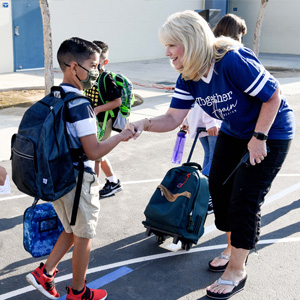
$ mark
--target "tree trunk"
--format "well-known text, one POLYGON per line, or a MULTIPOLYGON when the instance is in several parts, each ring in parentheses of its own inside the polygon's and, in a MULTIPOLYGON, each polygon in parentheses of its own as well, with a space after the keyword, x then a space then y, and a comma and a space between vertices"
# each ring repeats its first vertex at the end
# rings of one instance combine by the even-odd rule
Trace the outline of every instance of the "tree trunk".
POLYGON ((261 4, 258 18, 256 24, 256 26, 254 35, 253 50, 257 57, 258 57, 260 45, 260 40, 261 30, 265 12, 265 9, 269 0, 261 0, 261 4))
POLYGON ((49 93, 51 88, 54 84, 53 65, 53 59, 52 40, 52 36, 50 18, 50 12, 48 2, 48 0, 39 0, 42 16, 43 25, 44 47, 44 55, 45 77, 45 94, 49 93))

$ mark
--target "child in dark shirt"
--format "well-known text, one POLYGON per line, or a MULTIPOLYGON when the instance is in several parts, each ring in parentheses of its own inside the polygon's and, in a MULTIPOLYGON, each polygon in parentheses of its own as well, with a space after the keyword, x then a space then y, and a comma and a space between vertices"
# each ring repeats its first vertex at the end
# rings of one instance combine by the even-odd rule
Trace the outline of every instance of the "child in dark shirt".
MULTIPOLYGON (((113 122, 111 115, 108 111, 112 110, 114 115, 117 116, 118 110, 122 103, 121 96, 121 92, 110 73, 105 71, 105 67, 108 63, 109 48, 107 44, 101 41, 92 41, 102 50, 98 67, 100 75, 94 85, 91 89, 85 91, 85 94, 93 100, 95 113, 97 117, 98 125, 98 137, 103 141, 110 137, 112 132, 113 122), (102 100, 99 94, 99 88, 101 88, 102 100), (104 131, 102 137, 100 134, 103 128, 104 126, 104 131), (104 77, 105 82, 101 81, 100 77, 104 77), (105 89, 100 86, 105 85, 105 89)), ((99 197, 102 198, 112 196, 117 192, 121 191, 122 187, 120 181, 116 176, 110 163, 106 155, 95 161, 95 172, 99 178, 101 169, 103 171, 106 177, 106 182, 103 188, 99 192, 99 197)))

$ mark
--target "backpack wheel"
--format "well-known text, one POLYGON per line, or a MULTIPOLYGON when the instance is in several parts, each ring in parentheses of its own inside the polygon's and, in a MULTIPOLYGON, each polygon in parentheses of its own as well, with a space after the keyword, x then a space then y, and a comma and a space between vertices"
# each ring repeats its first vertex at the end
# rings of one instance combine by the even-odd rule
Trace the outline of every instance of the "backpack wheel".
POLYGON ((185 250, 188 251, 191 249, 192 245, 192 243, 187 243, 186 246, 185 250))
POLYGON ((184 250, 189 251, 192 245, 192 243, 186 242, 182 242, 182 244, 181 249, 184 250))
POLYGON ((163 235, 158 235, 157 237, 156 235, 156 240, 159 245, 163 243, 166 239, 167 238, 163 235))
POLYGON ((146 236, 150 236, 152 232, 150 227, 147 227, 146 232, 146 236))
POLYGON ((174 235, 173 242, 175 244, 177 244, 179 240, 179 239, 178 235, 174 235))

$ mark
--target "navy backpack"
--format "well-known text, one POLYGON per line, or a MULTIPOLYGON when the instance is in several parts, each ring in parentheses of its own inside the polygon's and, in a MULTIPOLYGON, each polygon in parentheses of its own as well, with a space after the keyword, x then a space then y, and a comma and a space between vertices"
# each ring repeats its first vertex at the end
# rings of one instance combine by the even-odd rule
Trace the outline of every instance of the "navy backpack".
POLYGON ((69 149, 66 131, 66 124, 65 120, 67 109, 67 103, 72 100, 79 98, 84 98, 89 99, 81 94, 73 92, 66 93, 61 87, 52 87, 51 92, 41 100, 30 107, 25 113, 19 126, 18 133, 12 136, 11 146, 12 176, 13 181, 19 190, 24 193, 35 198, 35 200, 41 199, 47 201, 54 201, 60 198, 72 190, 76 184, 76 178, 78 177, 76 192, 71 222, 71 226, 75 224, 81 190, 84 165, 84 156, 83 152, 75 158, 71 156, 69 149), (78 170, 74 168, 73 161, 78 162, 78 170))

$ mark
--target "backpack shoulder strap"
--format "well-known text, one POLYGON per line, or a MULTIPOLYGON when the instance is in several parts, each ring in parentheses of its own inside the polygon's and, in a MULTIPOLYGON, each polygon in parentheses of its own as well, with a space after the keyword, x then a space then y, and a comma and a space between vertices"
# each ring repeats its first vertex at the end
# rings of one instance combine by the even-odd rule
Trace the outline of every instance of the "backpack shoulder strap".
POLYGON ((125 77, 121 74, 117 74, 113 73, 113 78, 118 86, 123 87, 124 85, 124 83, 126 83, 125 77))
POLYGON ((59 92, 61 96, 61 98, 64 98, 66 93, 62 87, 60 86, 52 86, 51 88, 50 95, 55 96, 55 92, 59 92))
POLYGON ((82 187, 84 172, 84 163, 82 158, 79 162, 78 167, 79 167, 79 171, 76 188, 75 193, 74 201, 73 205, 71 218, 70 225, 73 226, 75 225, 77 216, 80 198, 82 187))
POLYGON ((73 100, 82 98, 88 100, 93 107, 93 104, 90 98, 82 94, 75 92, 65 92, 65 94, 62 98, 65 103, 69 102, 73 100))
POLYGON ((102 98, 103 92, 101 91, 107 92, 105 78, 106 80, 106 78, 109 73, 110 72, 102 72, 99 77, 98 82, 98 93, 101 100, 104 105, 106 103, 103 98, 103 96, 102 98))
MULTIPOLYGON (((105 71, 100 74, 98 81, 98 93, 101 100, 103 104, 108 103, 106 102, 105 102, 102 96, 103 94, 103 90, 106 94, 107 93, 106 82, 106 77, 110 74, 112 74, 113 73, 109 71, 105 71)), ((112 119, 113 117, 114 119, 114 112, 111 110, 108 111, 112 119)))
POLYGON ((66 103, 73 100, 81 98, 87 99, 90 103, 93 108, 93 103, 90 98, 80 93, 74 92, 65 92, 63 88, 60 86, 53 86, 52 85, 50 93, 45 97, 50 96, 60 98, 66 103), (56 94, 57 93, 59 94, 56 94))

